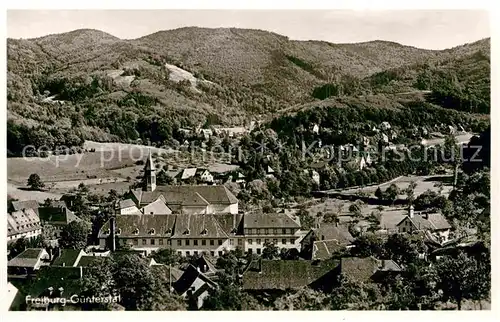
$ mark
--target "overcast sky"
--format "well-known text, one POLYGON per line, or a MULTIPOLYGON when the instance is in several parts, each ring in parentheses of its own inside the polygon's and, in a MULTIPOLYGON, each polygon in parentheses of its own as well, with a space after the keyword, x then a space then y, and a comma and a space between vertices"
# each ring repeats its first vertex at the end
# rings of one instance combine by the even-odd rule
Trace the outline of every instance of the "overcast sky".
POLYGON ((321 40, 337 43, 345 43, 375 40, 386 40, 427 49, 444 49, 491 36, 488 11, 455 10, 437 11, 406 10, 402 11, 363 11, 329 10, 313 11, 298 10, 292 11, 276 10, 259 11, 253 10, 110 10, 34 11, 8 10, 7 15, 7 35, 11 38, 31 38, 83 28, 89 28, 101 30, 123 39, 134 39, 157 31, 189 26, 208 27, 231 27, 261 29, 275 32, 297 40, 321 40))

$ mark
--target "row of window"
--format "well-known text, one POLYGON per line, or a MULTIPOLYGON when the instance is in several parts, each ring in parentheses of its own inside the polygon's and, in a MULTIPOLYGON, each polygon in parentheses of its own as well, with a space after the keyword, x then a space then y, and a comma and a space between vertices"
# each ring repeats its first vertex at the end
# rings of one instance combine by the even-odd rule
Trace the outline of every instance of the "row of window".
MULTIPOLYGON (((185 254, 186 256, 190 256, 191 254, 191 252, 190 251, 186 251, 185 254)), ((223 251, 218 251, 218 256, 222 256, 223 255, 223 251)), ((210 251, 210 255, 213 256, 215 256, 215 251, 210 251)), ((179 251, 177 252, 179 256, 183 256, 183 255, 182 251, 179 251)), ((200 253, 197 251, 193 251, 193 255, 197 255, 200 253)))
POLYGON ((250 228, 245 230, 247 235, 279 235, 277 234, 287 235, 294 234, 294 229, 282 228, 283 229, 273 228, 275 229, 267 228, 250 228))
MULTIPOLYGON (((286 245, 288 242, 288 240, 290 244, 294 244, 295 243, 295 239, 281 239, 281 243, 286 245)), ((262 240, 260 239, 256 239, 256 243, 257 245, 261 245, 262 244, 262 240)), ((251 245, 253 244, 253 239, 248 239, 248 244, 251 245)), ((275 245, 278 244, 278 239, 273 239, 273 242, 275 245)), ((264 243, 267 243, 271 240, 267 239, 264 239, 264 243)))

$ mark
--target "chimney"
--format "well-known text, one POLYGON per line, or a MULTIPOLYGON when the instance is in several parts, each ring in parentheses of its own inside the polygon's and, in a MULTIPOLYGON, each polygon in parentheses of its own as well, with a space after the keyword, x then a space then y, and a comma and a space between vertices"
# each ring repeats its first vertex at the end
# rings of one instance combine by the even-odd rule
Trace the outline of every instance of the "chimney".
POLYGON ((109 247, 112 252, 116 251, 116 234, 115 229, 116 231, 115 217, 111 217, 110 220, 110 228, 109 243, 110 241, 109 247))
POLYGON ((83 268, 84 267, 80 266, 79 267, 80 278, 83 278, 83 268))
POLYGON ((414 218, 414 206, 412 205, 410 205, 409 210, 409 214, 408 214, 410 218, 414 218))

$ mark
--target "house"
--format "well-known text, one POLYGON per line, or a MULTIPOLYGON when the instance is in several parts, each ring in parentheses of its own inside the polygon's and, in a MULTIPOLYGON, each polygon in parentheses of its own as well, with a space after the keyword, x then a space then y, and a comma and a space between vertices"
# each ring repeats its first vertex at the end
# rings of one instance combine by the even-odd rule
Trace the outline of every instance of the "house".
POLYGON ((178 182, 183 182, 195 177, 197 170, 197 168, 185 168, 176 175, 175 178, 178 182))
POLYGON ((320 129, 318 124, 314 124, 312 128, 312 133, 317 134, 319 134, 319 131, 320 129))
POLYGON ((67 249, 63 249, 61 250, 60 250, 58 255, 55 259, 52 264, 52 266, 71 267, 77 267, 80 260, 81 260, 82 256, 86 256, 86 253, 82 250, 67 249))
POLYGON ((201 272, 207 276, 208 277, 212 277, 216 275, 216 273, 220 271, 220 270, 216 268, 216 258, 202 253, 202 254, 196 261, 193 265, 201 272))
POLYGON ((244 251, 251 253, 261 254, 265 243, 272 242, 276 247, 289 249, 294 248, 299 249, 300 245, 298 242, 298 234, 301 227, 290 215, 282 213, 269 214, 257 213, 249 213, 244 215, 243 221, 244 245, 244 251))
POLYGON ((413 206, 410 206, 409 210, 408 215, 403 218, 396 226, 399 233, 412 233, 422 231, 429 231, 436 237, 438 241, 442 243, 448 241, 450 232, 452 227, 451 226, 443 215, 438 213, 425 213, 415 214, 413 206))
POLYGON ((196 179, 200 182, 207 183, 212 183, 214 182, 214 178, 212 174, 206 169, 197 169, 195 175, 196 179))
POLYGON ((318 260, 323 260, 331 258, 333 253, 344 248, 350 247, 354 239, 345 226, 340 226, 336 224, 322 224, 317 228, 311 229, 300 242, 301 246, 301 252, 306 259, 318 260))
POLYGON ((70 223, 74 221, 81 221, 72 211, 65 207, 39 207, 39 218, 42 226, 47 225, 52 225, 55 229, 56 236, 60 236, 62 229, 70 223))
POLYGON ((32 238, 40 235, 42 231, 42 227, 39 218, 34 209, 30 208, 24 208, 21 210, 12 212, 7 214, 7 241, 11 242, 20 238, 32 238))
POLYGON ((263 292, 267 293, 274 292, 282 293, 291 290, 295 290, 305 287, 309 287, 327 292, 332 290, 335 284, 337 274, 336 270, 340 262, 334 260, 324 261, 291 260, 283 261, 265 260, 259 259, 251 262, 242 274, 242 287, 245 291, 254 293, 259 292, 263 292))
POLYGON ((266 176, 268 178, 274 178, 274 173, 275 173, 274 169, 273 169, 269 166, 267 166, 266 173, 265 177, 266 176))
POLYGON ((347 258, 341 258, 339 268, 339 275, 350 278, 355 281, 365 283, 384 282, 388 276, 400 274, 402 270, 401 267, 391 260, 379 260, 373 257, 360 258, 354 257, 347 258))
POLYGON ((22 201, 13 201, 10 203, 9 212, 14 212, 21 211, 24 209, 33 209, 36 214, 38 215, 38 209, 40 206, 37 200, 24 200, 22 201))
POLYGON ((384 131, 391 129, 391 126, 389 122, 385 121, 380 124, 380 129, 384 131))
POLYGON ((32 274, 39 270, 41 266, 45 266, 50 264, 50 256, 45 249, 41 248, 29 248, 24 251, 12 259, 8 261, 7 265, 9 274, 18 275, 32 274))
POLYGON ((212 135, 213 135, 213 131, 210 129, 200 129, 200 132, 199 133, 203 136, 205 140, 209 140, 212 135))
POLYGON ((239 183, 244 183, 246 182, 246 178, 241 172, 237 172, 235 178, 233 178, 234 182, 239 183))
POLYGON ((209 295, 210 290, 217 288, 217 284, 210 280, 205 274, 201 272, 193 266, 189 265, 180 278, 175 282, 173 287, 178 294, 187 299, 191 307, 198 309, 202 307, 204 299, 209 295))
POLYGON ((389 138, 386 134, 382 133, 382 141, 384 144, 388 144, 389 142, 389 138))
POLYGON ((125 215, 130 214, 137 214, 141 213, 141 212, 135 203, 132 199, 127 199, 123 200, 119 200, 116 205, 115 209, 117 214, 125 215))

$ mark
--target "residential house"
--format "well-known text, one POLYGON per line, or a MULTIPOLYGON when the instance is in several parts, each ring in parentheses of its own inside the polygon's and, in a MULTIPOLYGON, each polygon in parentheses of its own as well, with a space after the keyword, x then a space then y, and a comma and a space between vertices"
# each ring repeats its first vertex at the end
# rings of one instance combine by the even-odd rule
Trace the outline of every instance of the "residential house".
POLYGON ((442 243, 448 241, 450 232, 452 227, 451 226, 443 215, 438 213, 425 213, 415 214, 413 206, 410 206, 408 215, 405 217, 396 225, 399 233, 412 233, 422 231, 429 231, 436 237, 438 241, 442 243))
POLYGON ((65 249, 61 249, 63 250, 59 250, 59 254, 58 255, 55 259, 52 264, 52 266, 69 267, 77 267, 80 260, 81 260, 82 256, 86 256, 86 254, 83 250, 65 249))
POLYGON ((266 176, 268 178, 274 178, 274 173, 275 173, 274 169, 273 169, 269 166, 267 166, 266 173, 265 177, 266 176))
POLYGON ((351 247, 352 243, 354 239, 346 227, 335 224, 322 224, 317 228, 311 229, 301 241, 301 254, 307 259, 318 260, 323 260, 331 258, 334 253, 342 249, 351 247))
POLYGON ((337 273, 336 270, 340 262, 334 260, 324 261, 290 260, 285 261, 277 260, 265 260, 259 259, 251 262, 242 274, 242 287, 244 291, 255 293, 282 293, 290 290, 294 290, 307 287, 328 292, 332 290, 335 285, 337 273))
POLYGON ((198 182, 208 183, 210 184, 214 182, 214 178, 212 174, 206 169, 200 169, 200 168, 196 170, 195 177, 196 178, 198 182))
POLYGON ((175 178, 177 182, 184 182, 189 180, 191 179, 193 181, 197 171, 197 168, 185 168, 176 175, 175 178))
POLYGON ((402 270, 400 266, 391 260, 379 260, 373 257, 360 258, 354 257, 347 258, 341 258, 338 272, 342 276, 350 278, 356 282, 371 283, 384 282, 388 276, 400 274, 402 270))
POLYGON ((217 284, 210 280, 205 274, 201 272, 193 266, 189 265, 180 278, 174 283, 174 287, 175 291, 183 297, 187 299, 190 307, 194 309, 198 309, 202 307, 204 299, 209 295, 210 290, 217 288, 217 284))
POLYGON ((158 199, 141 208, 140 213, 145 214, 153 214, 164 215, 168 215, 172 214, 172 210, 166 205, 163 196, 160 196, 158 199))
POLYGON ((319 133, 320 128, 318 124, 314 124, 312 127, 312 133, 316 134, 320 134, 319 133))
POLYGON ((24 251, 15 257, 8 261, 7 265, 9 274, 18 275, 32 274, 39 270, 41 266, 48 265, 50 264, 50 256, 45 249, 41 248, 29 248, 24 251))
POLYGON ((140 210, 132 199, 124 199, 126 200, 121 200, 117 202, 115 209, 117 214, 125 215, 132 214, 138 214, 142 212, 140 210))
POLYGON ((244 244, 243 250, 249 253, 261 254, 265 243, 269 242, 280 248, 290 249, 293 248, 299 249, 300 245, 298 242, 299 238, 298 234, 301 227, 299 223, 294 220, 290 215, 282 213, 269 214, 257 213, 249 213, 244 215, 243 221, 244 244))
POLYGON ((199 133, 203 136, 205 140, 209 140, 212 135, 213 135, 213 131, 210 129, 200 129, 200 132, 199 133))
POLYGON ((385 121, 380 124, 380 129, 384 131, 391 129, 391 126, 389 122, 385 121))
POLYGON ((56 236, 59 237, 64 227, 70 223, 74 221, 81 221, 72 211, 65 207, 39 207, 39 218, 42 226, 47 225, 52 225, 55 229, 56 236))
POLYGON ((32 238, 40 235, 42 231, 42 227, 39 218, 34 209, 30 208, 24 208, 21 210, 12 212, 7 214, 7 241, 11 242, 20 238, 32 238))

